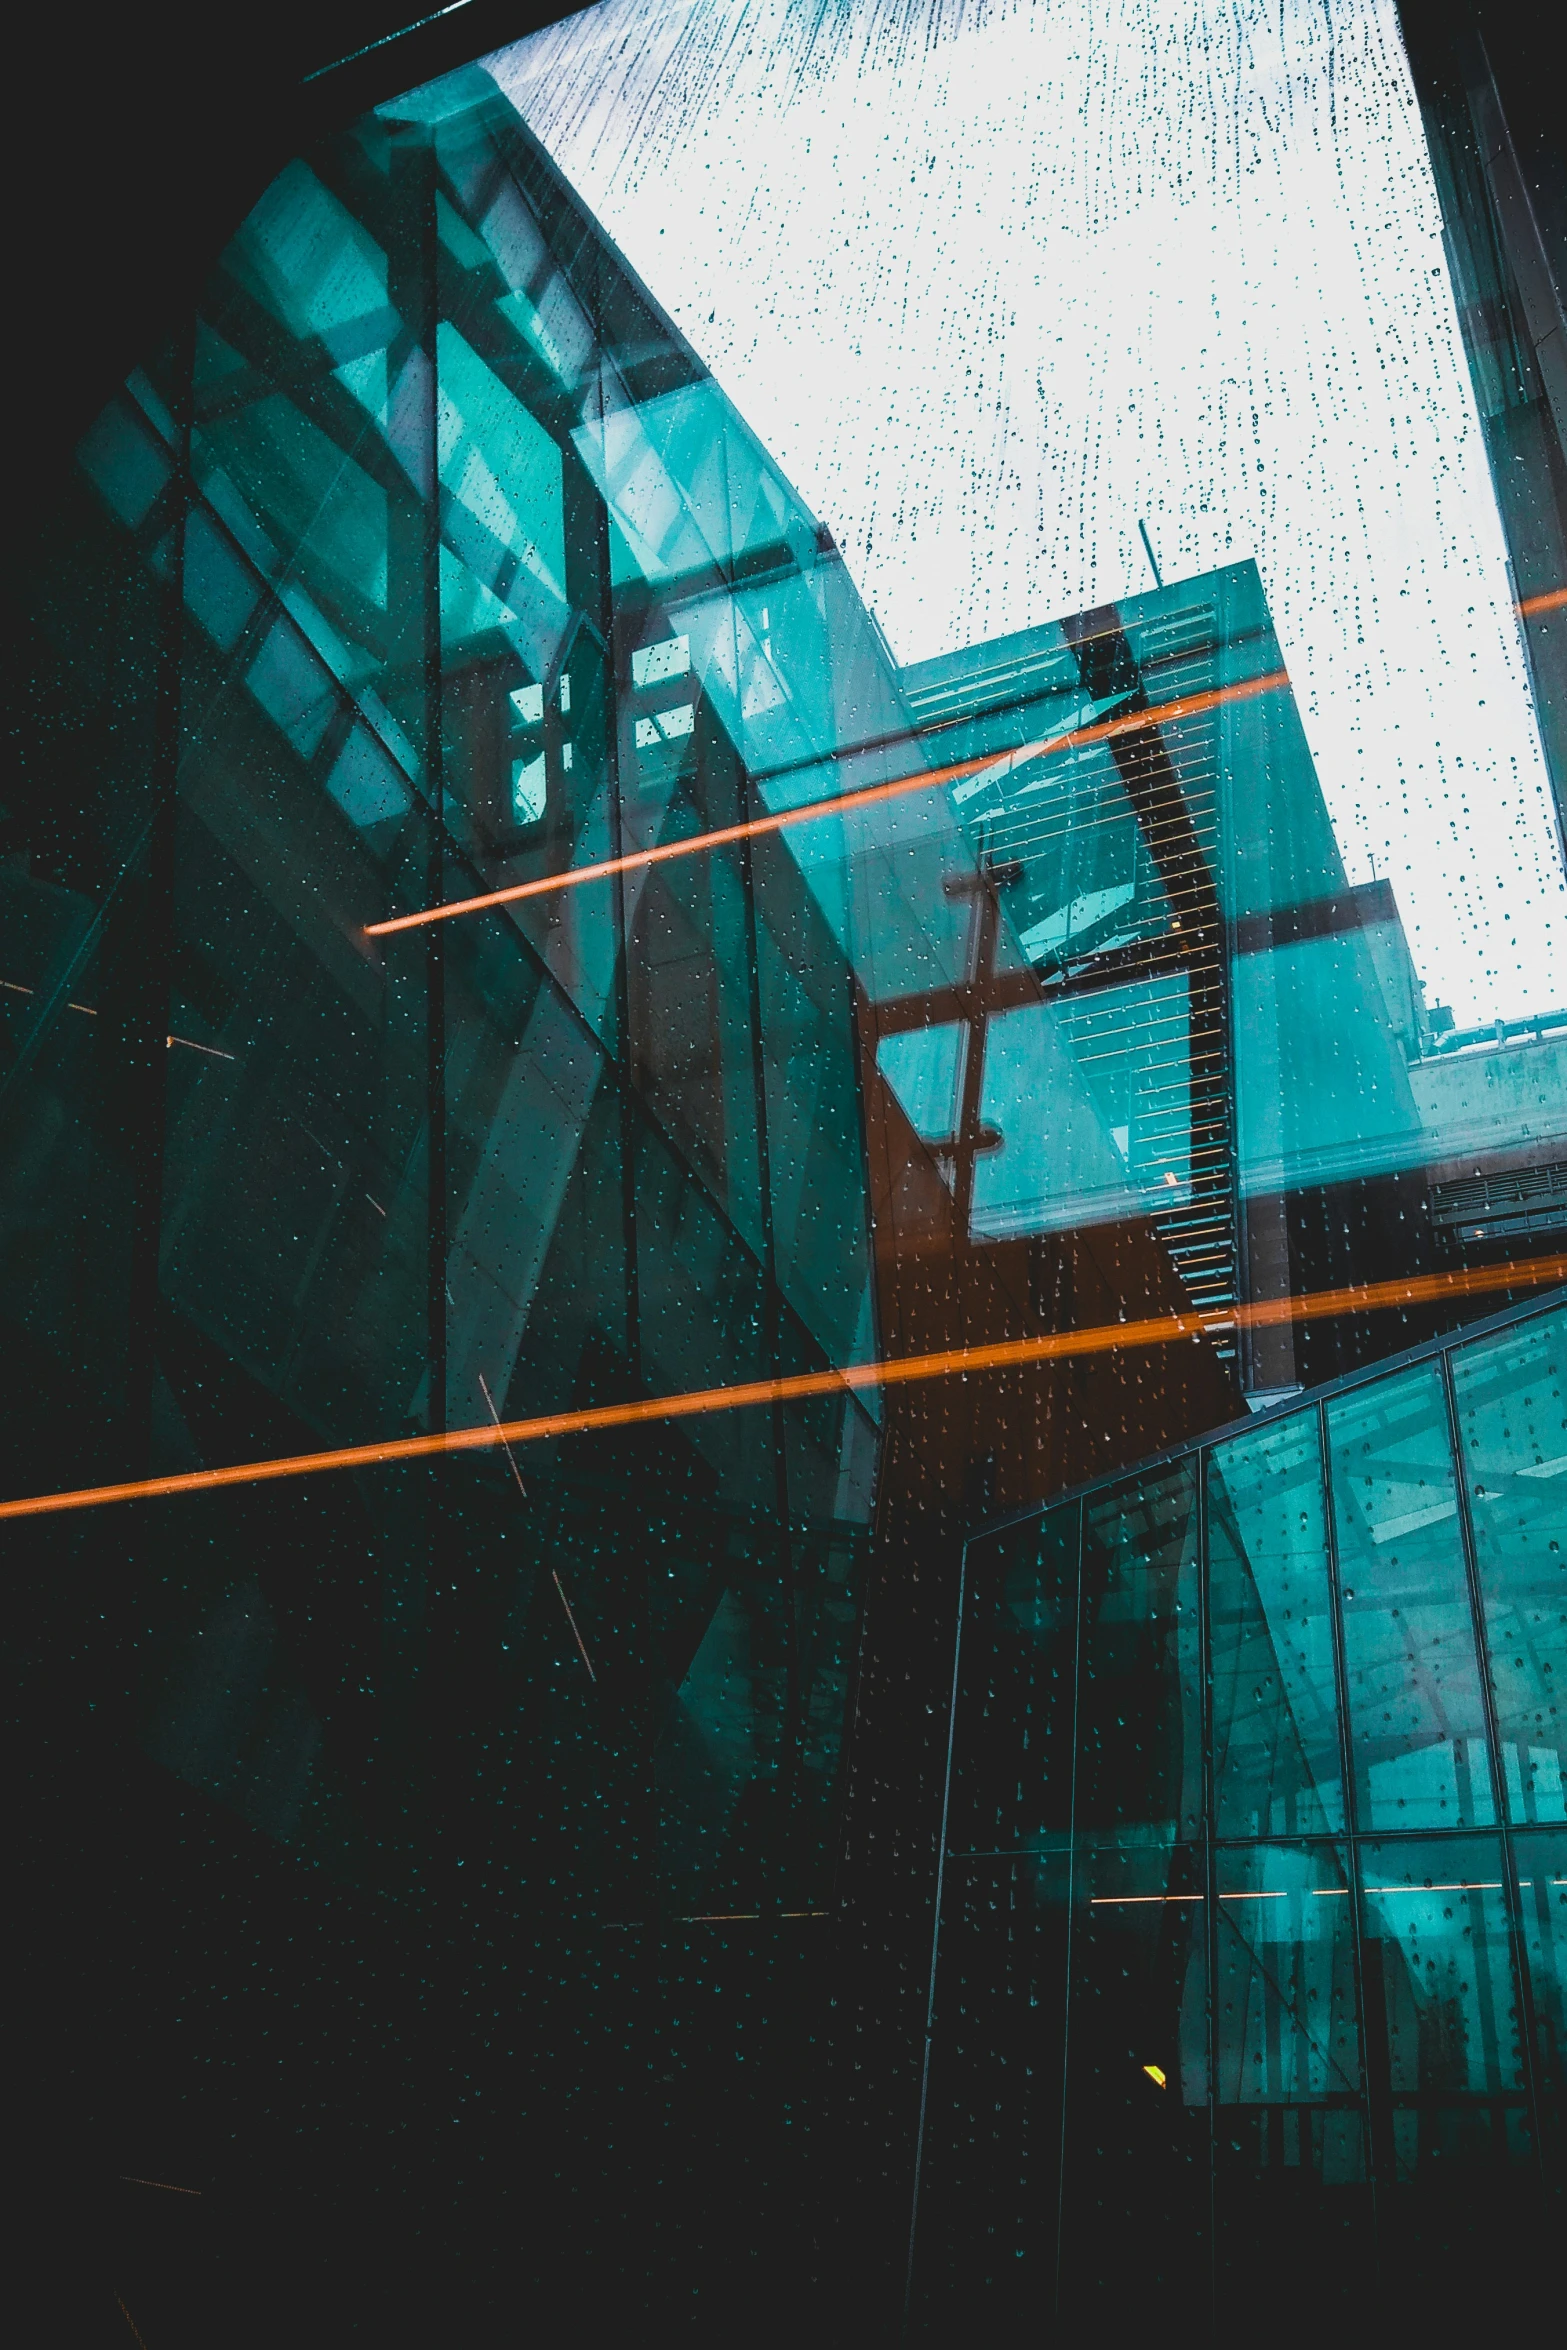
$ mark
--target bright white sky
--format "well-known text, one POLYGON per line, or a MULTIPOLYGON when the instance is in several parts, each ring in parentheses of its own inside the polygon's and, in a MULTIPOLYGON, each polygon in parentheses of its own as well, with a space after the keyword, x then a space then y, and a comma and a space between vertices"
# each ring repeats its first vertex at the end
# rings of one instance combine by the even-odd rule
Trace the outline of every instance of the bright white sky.
POLYGON ((914 661, 1150 586, 1136 525, 1144 517, 1167 581, 1249 555, 1258 561, 1351 878, 1391 877, 1426 989, 1466 1024, 1567 1002, 1567 907, 1500 532, 1441 247, 1439 214, 1390 0, 647 0, 601 4, 488 60, 491 71, 838 542, 900 661, 914 661))

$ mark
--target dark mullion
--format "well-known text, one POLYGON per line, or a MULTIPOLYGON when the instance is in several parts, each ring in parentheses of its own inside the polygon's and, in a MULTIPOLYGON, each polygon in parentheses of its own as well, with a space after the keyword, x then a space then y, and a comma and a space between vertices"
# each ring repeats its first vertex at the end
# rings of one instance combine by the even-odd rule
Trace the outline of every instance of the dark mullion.
MULTIPOLYGON (((1354 1761, 1330 1452, 1325 1405, 1320 1400, 1314 1408, 1323 1496, 1329 1594, 1329 1611, 1338 1717, 1343 1821, 1342 1841, 1350 1902, 1366 2168, 1371 2202, 1374 2261, 1380 2271, 1379 2195, 1384 2171, 1389 2187, 1394 2180, 1392 2144, 1382 2145, 1382 2118, 1391 2132, 1391 2113, 1381 2118, 1372 2097, 1373 2053, 1367 2015, 1364 1907, 1359 1872, 1358 1809, 1354 1784, 1354 1761)), ((1378 2049, 1375 2059, 1380 2067, 1386 2052, 1378 2049)))
POLYGON ((1451 1349, 1440 1348, 1438 1354, 1468 1592, 1473 1621, 1478 1678, 1484 1712, 1493 1806, 1503 1853, 1503 1873, 1511 1955, 1519 2006, 1519 2031, 1536 2166, 1544 2180, 1545 2155, 1536 2060, 1536 2025, 1521 1899, 1509 1817, 1483 1601, 1452 1370, 1451 1349))
POLYGON ((1218 1994, 1218 1887, 1214 1839, 1216 1820, 1208 1538, 1208 1489, 1212 1450, 1201 1450, 1194 1455, 1197 1592, 1199 1635, 1199 1693, 1202 1782, 1202 1857, 1205 1907, 1209 2146, 1208 2151, 1209 2327, 1211 2338, 1218 2321, 1218 2242, 1217 2138, 1219 2105, 1218 1994))

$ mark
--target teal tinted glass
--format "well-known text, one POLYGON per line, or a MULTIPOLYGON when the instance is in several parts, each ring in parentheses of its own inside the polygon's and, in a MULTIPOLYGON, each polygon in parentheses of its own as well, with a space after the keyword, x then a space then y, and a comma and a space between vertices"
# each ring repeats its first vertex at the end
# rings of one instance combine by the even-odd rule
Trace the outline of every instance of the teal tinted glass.
POLYGON ((1520 2003, 1514 1975, 1501 1845, 1492 1837, 1371 1843, 1361 1848, 1366 2020, 1373 2128, 1387 2124, 1395 2178, 1403 2182, 1432 2167, 1440 2171, 1528 2158, 1530 2137, 1520 2003))
POLYGON ((1161 1842, 1198 1833, 1202 1803, 1201 1661, 1197 1605, 1196 1482, 1193 1464, 1185 1461, 1092 1499, 1085 1514, 1076 1821, 1079 1832, 1125 1840, 1161 1842))
POLYGON ((1072 1502, 1025 1523, 969 1543, 948 1840, 950 1850, 999 1850, 1062 1843, 1071 1824, 1079 1509, 1072 1502))
POLYGON ((1516 1834, 1512 1840, 1525 1959, 1529 1977, 1536 2063, 1543 2124, 1552 2134, 1551 2155, 1558 2164, 1567 2147, 1567 1832, 1533 1829, 1516 1834))
POLYGON ((1495 122, 1470 114, 1441 168, 1411 27, 1501 0, 1105 10, 1101 0, 797 9, 792 0, 610 0, 438 87, 393 100, 286 167, 222 254, 191 315, 110 400, 61 506, 16 566, 27 639, 19 782, 0 808, 0 1499, 95 1505, 23 1526, 13 1614, 38 1721, 91 1719, 94 1791, 128 1807, 191 1902, 171 1926, 134 1834, 114 1897, 84 1872, 148 2009, 192 1993, 163 2040, 167 2120, 227 2077, 223 2036, 241 2009, 262 2019, 246 2096, 352 2117, 309 2052, 337 2036, 380 2078, 390 2043, 355 1985, 435 1985, 401 2044, 432 2101, 398 2143, 479 2213, 516 2302, 516 2232, 465 2187, 483 2174, 531 2206, 576 2294, 614 2272, 634 2297, 638 2231, 680 2204, 707 2305, 776 2315, 754 2245, 686 2195, 693 2147, 762 2230, 785 2201, 755 2145, 800 2140, 842 1945, 801 1959, 838 1887, 868 1965, 837 2010, 848 2103, 899 2193, 928 2088, 954 2322, 927 2339, 1067 2342, 1182 2322, 1334 2338, 1302 2310, 1351 2209, 1520 2145, 1532 2080, 1559 2086, 1562 1621, 1560 1323, 1476 1345, 1459 1363, 1460 1466, 1436 1372, 1375 1363, 1560 1280, 1567 1263, 1567 519, 1560 292, 1495 122), (273 1879, 302 2029, 283 2075, 218 1837, 183 1836, 210 1804, 273 1879), (964 2243, 1011 2315, 964 2300, 964 2243), (110 1478, 160 1480, 157 1503, 122 1508, 110 1478), (555 2173, 513 2160, 520 2113, 555 2173))
POLYGON ((1219 1836, 1308 1833, 1343 1825, 1343 1796, 1322 1466, 1317 1413, 1307 1411, 1236 1438, 1207 1455, 1207 1547, 1215 1825, 1219 1836))
POLYGON ((1330 1478, 1343 1607, 1344 1641, 1357 1811, 1363 1829, 1455 1827, 1490 1823, 1494 1818, 1484 1717, 1443 1388, 1438 1367, 1427 1364, 1334 1398, 1327 1407, 1330 1478))
POLYGON ((1324 2184, 1344 2184, 1364 2176, 1366 2156, 1354 1956, 1353 1912, 1343 1852, 1335 1846, 1279 1844, 1217 1855, 1215 1934, 1218 2144, 1225 2167, 1265 2170, 1271 2159, 1316 2175, 1324 2184))
POLYGON ((1485 1624, 1508 1816, 1518 1823, 1567 1821, 1567 1470, 1567 1313, 1559 1312, 1455 1351, 1453 1374, 1485 1624))

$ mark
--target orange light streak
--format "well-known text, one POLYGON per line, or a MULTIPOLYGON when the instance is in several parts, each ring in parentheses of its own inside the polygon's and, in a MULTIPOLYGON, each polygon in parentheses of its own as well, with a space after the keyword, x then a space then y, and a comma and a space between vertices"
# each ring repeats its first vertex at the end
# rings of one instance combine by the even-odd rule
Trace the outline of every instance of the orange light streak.
POLYGON ((156 2181, 129 2174, 120 2174, 122 2183, 132 2183, 169 2192, 173 2192, 200 2199, 203 2192, 167 2182, 156 2181))
POLYGON ((1435 1892, 1462 1890, 1502 1890, 1502 1880, 1489 1881, 1466 1881, 1413 1885, 1367 1885, 1363 1889, 1367 1894, 1381 1897, 1391 1895, 1417 1896, 1435 1892))
POLYGON ((1356 1285, 1228 1308, 1222 1313, 1189 1312, 1094 1326, 979 1346, 880 1361, 459 1429, 0 1502, 0 1520, 54 1514, 131 1500, 161 1498, 550 1440, 578 1434, 839 1394, 1040 1366, 1045 1362, 1168 1345, 1242 1328, 1259 1329, 1567 1282, 1567 1253, 1505 1264, 1356 1285))
POLYGON ((848 814, 992 769, 1008 772, 1036 758, 1175 723, 1225 705, 1288 687, 1287 671, 1280 671, 1114 718, 1002 754, 991 753, 940 768, 924 770, 854 792, 557 873, 365 926, 365 936, 380 937, 567 889, 778 832, 821 818, 848 814))
POLYGON ((1521 615, 1528 617, 1567 606, 1567 587, 1560 587, 1521 600, 1517 607, 1521 615))

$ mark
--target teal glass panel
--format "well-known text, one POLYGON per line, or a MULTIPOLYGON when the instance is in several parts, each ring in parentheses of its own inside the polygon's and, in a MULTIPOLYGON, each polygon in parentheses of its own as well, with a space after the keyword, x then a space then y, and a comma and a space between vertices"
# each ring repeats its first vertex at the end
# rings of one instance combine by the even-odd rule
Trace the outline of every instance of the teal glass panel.
POLYGON ((1014 737, 986 748, 1025 749, 1018 762, 958 784, 953 799, 997 862, 1016 861, 1023 869, 1008 893, 1022 951, 1039 970, 1060 975, 1100 953, 1166 934, 1175 910, 1110 748, 1100 743, 1038 757, 1038 739, 1069 731, 1130 702, 1127 681, 1084 710, 1076 662, 1063 649, 1056 657, 1067 695, 1052 712, 1048 695, 1021 710, 1014 704, 963 729, 970 752, 979 733, 1014 737))
MULTIPOLYGON (((443 109, 389 108, 283 173, 225 252, 198 302, 183 645, 177 646, 173 375, 139 373, 87 438, 44 612, 70 692, 40 670, 40 697, 81 706, 88 734, 30 746, 44 808, 73 806, 68 854, 6 867, 5 1076, 43 1089, 11 1127, 7 1217, 70 1359, 12 1352, 89 1457, 17 1466, 9 1490, 153 1467, 183 1469, 401 1432, 741 1381, 875 1352, 851 987, 843 943, 790 852, 746 848, 372 942, 377 919, 733 823, 751 807, 738 739, 819 754, 840 741, 841 626, 824 622, 815 527, 484 80, 443 109), (115 1451, 128 1401, 127 1228, 154 1179, 137 1247, 162 1284, 141 1352, 155 1450, 115 1451), (148 785, 176 780, 171 898, 149 916, 148 785), (636 536, 654 570, 696 569, 667 609, 624 555, 636 536), (616 436, 622 530, 583 451, 616 436), (133 1068, 119 1068, 128 1023, 93 1026, 134 980, 133 1068), (787 729, 768 735, 779 665, 791 667, 787 729), (43 990, 54 1057, 46 1068, 29 1024, 43 990), (736 549, 762 568, 742 592, 729 576, 736 549)), ((803 1916, 824 1900, 878 1433, 864 1402, 833 1395, 657 1433, 450 1464, 197 1508, 153 1609, 137 1712, 142 1743, 165 1767, 322 1864, 405 1891, 458 1847, 545 1906, 628 1919, 768 1903, 803 1916), (532 1789, 522 1805, 444 1814, 466 1740, 476 1782, 532 1789)), ((853 590, 831 581, 872 684, 891 701, 890 665, 853 590)))
POLYGON ((490 634, 499 635, 527 656, 537 676, 554 669, 567 624, 563 465, 560 448, 541 422, 451 323, 442 323, 438 336, 440 480, 446 495, 443 520, 451 565, 443 577, 443 634, 448 659, 455 660, 490 634))
POLYGON ((987 1040, 982 1115, 1004 1139, 1002 1148, 982 1158, 976 1170, 973 1224, 975 1237, 1002 1238, 1018 1232, 1060 1230, 1143 1213, 1190 1217, 1193 1201, 1189 985, 1177 974, 1133 987, 1097 991, 1075 1002, 1027 1005, 992 1022, 987 1040), (1047 1099, 1053 1107, 1049 1122, 1040 1119, 1037 1106, 1047 1099))
POLYGON ((968 1546, 948 1841, 950 1851, 1004 1851, 1064 1843, 1071 1825, 1079 1509, 1070 1503, 1016 1526, 973 1541, 968 1546))
MULTIPOLYGON (((627 927, 630 1041, 638 1088, 673 1145, 760 1258, 767 1252, 762 1195, 762 1104, 752 1058, 755 1014, 754 972, 741 856, 733 852, 683 859, 651 871, 636 891, 627 927)), ((700 775, 691 777, 671 832, 698 832, 735 820, 734 779, 723 744, 703 732, 700 775)))
POLYGON ((416 185, 373 129, 282 175, 227 250, 201 299, 196 346, 195 508, 187 573, 186 736, 181 763, 171 1027, 189 1046, 171 1055, 162 1287, 179 1342, 170 1385, 200 1458, 235 1457, 246 1411, 240 1382, 201 1369, 199 1342, 229 1354, 319 1440, 344 1441, 439 1411, 426 1377, 430 1108, 426 1084, 427 974, 422 942, 398 940, 367 953, 363 926, 427 896, 432 827, 426 803, 430 721, 420 615, 432 433, 427 357, 402 322, 418 312, 416 185))
POLYGON ((1197 1594, 1195 1469, 1188 1460, 1117 1486, 1088 1502, 1085 1517, 1076 1815, 1078 1833, 1162 1843, 1199 1832, 1202 1813, 1201 1665, 1197 1594))
POLYGON ((1435 1364, 1424 1364, 1334 1398, 1327 1407, 1330 1476, 1339 1568, 1357 1812, 1362 1829, 1458 1827, 1490 1824, 1494 1819, 1484 1717, 1442 1380, 1435 1364))
POLYGON ((1454 1351, 1452 1362, 1508 1814, 1516 1823, 1567 1821, 1567 1396, 1567 1313, 1558 1312, 1454 1351))
POLYGON ((1370 931, 1359 929, 1337 936, 1304 940, 1234 957, 1236 1034, 1245 1041, 1237 1069, 1237 1116, 1244 1191, 1264 1197, 1297 1188, 1346 1182, 1366 1172, 1420 1165, 1431 1149, 1412 1086, 1406 1046, 1386 1008, 1370 931))
POLYGON ((1257 2311, 1274 2303, 1280 2271, 1290 2271, 1289 2340, 1311 2340, 1328 2324, 1350 2320, 1375 2256, 1369 2137, 1362 2081, 1353 1909, 1343 1847, 1330 1844, 1269 1844, 1215 1852, 1213 2235, 1217 2340, 1243 2339, 1255 2331, 1257 2311), (1299 2260, 1303 2243, 1313 2248, 1310 2262, 1299 2260))
POLYGON ((1368 2084, 1372 2126, 1396 2180, 1528 2159, 1531 2151, 1519 1998, 1514 1974, 1500 1842, 1494 1838, 1449 1837, 1368 1844, 1361 1849, 1368 2084))
POLYGON ((1317 1414, 1309 1410, 1214 1447, 1207 1457, 1207 1543, 1215 1830, 1220 1837, 1311 1833, 1343 1826, 1344 1814, 1323 1478, 1317 1414))
POLYGON ((1530 1829, 1513 1835, 1512 1845, 1533 2020, 1536 2085, 1540 2103, 1542 2131, 1548 2153, 1558 2170, 1567 2151, 1567 1832, 1530 1829))
POLYGON ((1214 1856, 1215 1885, 1213 2026, 1215 2043, 1213 2237, 1217 2340, 1250 2338, 1261 2310, 1274 2310, 1281 2274, 1289 2275, 1289 2312, 1268 2325, 1290 2341, 1317 2341, 1335 2324, 1357 2330, 1377 2256, 1370 2136, 1363 2082, 1353 1906, 1344 1847, 1329 1842, 1219 1848, 1214 1856))
POLYGON ((1275 2168, 1313 2172, 1323 2184, 1342 2185, 1365 2177, 1366 2156, 1354 1960, 1353 1911, 1343 1852, 1333 1845, 1262 1845, 1216 1853, 1216 2144, 1222 2165, 1255 2172, 1275 2168))
POLYGON ((781 845, 766 839, 753 843, 746 862, 756 953, 756 1015, 763 1077, 773 1269, 782 1297, 835 1362, 866 1361, 875 1351, 868 1206, 863 1179, 858 1067, 844 1013, 845 968, 824 918, 795 861, 781 845))

